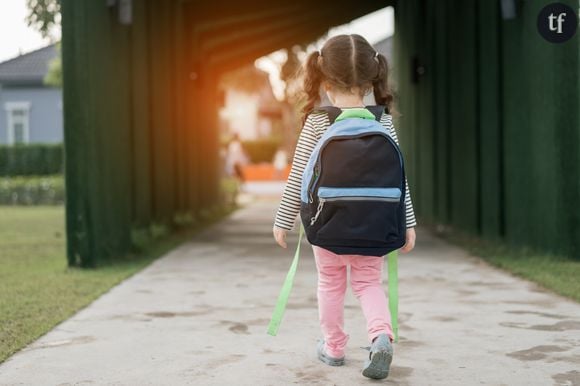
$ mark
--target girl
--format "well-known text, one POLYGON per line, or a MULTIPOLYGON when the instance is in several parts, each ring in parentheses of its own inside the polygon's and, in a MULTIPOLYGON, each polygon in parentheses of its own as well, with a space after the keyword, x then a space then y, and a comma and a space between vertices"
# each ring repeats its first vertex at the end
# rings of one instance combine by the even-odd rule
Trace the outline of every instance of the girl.
MULTIPOLYGON (((328 40, 320 51, 311 53, 307 59, 304 71, 304 89, 307 99, 303 112, 303 128, 299 137, 289 177, 276 215, 273 231, 275 240, 281 247, 286 248, 286 233, 294 228, 294 223, 300 209, 300 190, 303 171, 313 150, 329 125, 328 116, 324 113, 312 113, 316 104, 320 102, 320 87, 322 86, 332 104, 342 109, 364 107, 363 97, 372 91, 377 104, 386 106, 392 111, 393 97, 388 86, 388 64, 386 58, 377 52, 361 35, 338 35, 328 40)), ((349 336, 343 329, 343 310, 347 276, 346 269, 350 265, 350 281, 353 292, 360 302, 367 322, 368 339, 371 344, 369 356, 363 368, 363 375, 370 378, 381 379, 388 376, 393 353, 392 343, 393 335, 387 299, 382 287, 383 256, 338 255, 317 246, 312 246, 318 273, 318 287, 317 292, 320 324, 324 339, 319 342, 317 349, 318 358, 328 365, 339 366, 344 364, 345 349, 349 336)), ((414 248, 416 222, 407 182, 405 199, 407 220, 406 243, 401 250, 404 254, 414 248)), ((398 142, 391 115, 384 112, 380 121, 394 140, 398 142)))

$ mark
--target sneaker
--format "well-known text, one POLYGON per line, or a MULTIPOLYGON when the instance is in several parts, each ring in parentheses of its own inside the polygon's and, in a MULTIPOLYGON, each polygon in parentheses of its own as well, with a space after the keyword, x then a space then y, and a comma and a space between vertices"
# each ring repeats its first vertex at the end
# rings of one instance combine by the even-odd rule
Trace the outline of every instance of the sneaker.
POLYGON ((319 340, 317 347, 317 355, 320 360, 325 363, 331 366, 340 366, 344 365, 344 356, 340 358, 336 358, 329 356, 326 352, 324 345, 325 341, 323 340, 319 340))
POLYGON ((367 348, 369 351, 369 357, 365 362, 362 374, 366 377, 374 379, 383 379, 388 377, 393 356, 393 348, 391 344, 389 336, 386 334, 380 334, 374 341, 371 346, 367 348))

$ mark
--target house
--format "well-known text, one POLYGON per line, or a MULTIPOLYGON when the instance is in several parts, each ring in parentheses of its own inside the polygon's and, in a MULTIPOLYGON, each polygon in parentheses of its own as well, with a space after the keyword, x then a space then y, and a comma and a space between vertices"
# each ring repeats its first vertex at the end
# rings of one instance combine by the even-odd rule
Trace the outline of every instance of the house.
POLYGON ((281 135, 282 105, 274 96, 270 82, 268 73, 257 68, 252 64, 230 72, 224 76, 220 86, 224 94, 223 106, 219 113, 225 130, 230 135, 236 132, 242 140, 255 140, 281 135))
POLYGON ((57 143, 63 142, 62 92, 60 88, 51 87, 44 84, 44 78, 48 71, 49 63, 59 55, 56 45, 54 44, 0 63, 0 144, 57 143))

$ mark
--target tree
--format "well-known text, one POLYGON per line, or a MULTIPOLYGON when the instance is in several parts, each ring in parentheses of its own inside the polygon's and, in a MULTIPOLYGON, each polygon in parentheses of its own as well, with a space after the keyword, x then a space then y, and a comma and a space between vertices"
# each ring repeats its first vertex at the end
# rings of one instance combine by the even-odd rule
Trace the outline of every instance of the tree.
POLYGON ((306 55, 306 48, 302 45, 295 45, 286 49, 287 54, 287 58, 285 62, 281 67, 280 72, 280 78, 286 85, 284 90, 285 96, 285 100, 290 103, 300 103, 300 96, 302 89, 302 65, 298 55, 306 55))
POLYGON ((28 25, 38 30, 44 38, 52 38, 51 33, 52 28, 56 26, 60 26, 61 14, 61 0, 27 0, 27 5, 29 12, 26 18, 28 25))
POLYGON ((62 87, 62 70, 61 49, 61 45, 59 42, 57 45, 58 56, 52 60, 49 64, 48 68, 48 72, 44 78, 44 84, 55 87, 62 87))
MULTIPOLYGON (((51 32, 54 27, 59 27, 61 19, 61 0, 27 0, 28 14, 26 18, 28 25, 38 30, 41 34, 43 38, 49 38, 53 41, 53 36, 51 36, 51 32)), ((59 53, 58 57, 54 59, 50 62, 48 72, 44 79, 44 83, 51 86, 62 87, 62 69, 60 49, 60 43, 57 48, 59 53)))

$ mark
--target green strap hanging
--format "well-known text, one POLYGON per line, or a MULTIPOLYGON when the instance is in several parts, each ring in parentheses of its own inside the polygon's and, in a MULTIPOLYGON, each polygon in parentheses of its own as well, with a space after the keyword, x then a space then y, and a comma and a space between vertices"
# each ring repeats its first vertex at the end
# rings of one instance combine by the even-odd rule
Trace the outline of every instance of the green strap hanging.
POLYGON ((302 224, 301 223, 300 228, 298 243, 293 261, 289 270, 282 288, 280 292, 274 312, 267 331, 269 335, 276 336, 285 310, 286 306, 292 287, 299 259, 301 242, 304 231, 302 224))
MULTIPOLYGON (((301 243, 304 232, 303 226, 300 224, 300 229, 298 243, 293 260, 279 295, 267 332, 269 335, 276 336, 285 310, 292 287, 299 259, 301 243)), ((389 306, 391 317, 391 322, 394 335, 394 342, 398 342, 398 251, 393 251, 387 255, 388 263, 389 306)))
POLYGON ((391 321, 394 337, 394 342, 398 342, 398 273, 398 251, 393 251, 387 255, 388 263, 388 285, 389 306, 391 317, 391 321))

